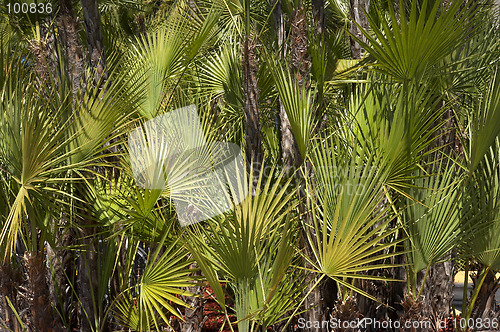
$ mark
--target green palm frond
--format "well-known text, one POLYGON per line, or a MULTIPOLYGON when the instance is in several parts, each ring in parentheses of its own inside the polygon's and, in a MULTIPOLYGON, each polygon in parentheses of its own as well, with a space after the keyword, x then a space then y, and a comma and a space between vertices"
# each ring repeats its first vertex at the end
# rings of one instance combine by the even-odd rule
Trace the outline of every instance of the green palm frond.
POLYGON ((281 150, 278 131, 274 127, 265 125, 261 128, 263 136, 263 143, 266 152, 269 156, 274 162, 278 162, 281 158, 280 151, 281 150))
POLYGON ((172 9, 165 22, 144 37, 138 38, 137 42, 133 43, 133 47, 129 55, 127 64, 130 68, 134 68, 143 74, 142 86, 146 93, 140 104, 139 113, 147 119, 151 119, 163 111, 175 92, 180 80, 190 64, 211 39, 216 36, 216 25, 219 12, 214 9, 209 11, 205 17, 192 17, 192 13, 177 3, 172 9))
MULTIPOLYGON (((58 221, 61 208, 70 206, 69 200, 82 200, 76 197, 73 190, 68 190, 68 186, 78 180, 83 180, 82 172, 92 165, 100 165, 99 157, 108 150, 103 144, 119 135, 119 131, 126 124, 128 115, 126 111, 134 106, 141 92, 134 89, 125 90, 124 80, 110 74, 110 80, 104 84, 103 89, 89 84, 81 99, 78 110, 72 113, 71 92, 56 86, 52 87, 26 72, 22 80, 13 72, 3 86, 0 111, 2 115, 0 135, 2 140, 0 144, 0 154, 7 173, 5 177, 11 184, 11 203, 1 230, 0 241, 5 249, 4 258, 8 257, 16 241, 24 221, 28 231, 23 232, 24 236, 34 235, 32 249, 36 250, 36 226, 44 229, 41 218, 34 214, 30 216, 29 211, 37 211, 29 206, 44 206, 58 221)), ((16 68, 30 69, 21 64, 16 68)), ((29 57, 23 61, 32 61, 29 57)), ((62 78, 68 73, 61 73, 62 78)))
POLYGON ((131 294, 127 292, 120 297, 116 302, 116 318, 119 323, 123 326, 125 326, 135 331, 150 331, 154 326, 154 317, 150 317, 149 321, 141 317, 141 313, 139 310, 137 303, 137 298, 131 296, 131 294))
POLYGON ((455 50, 463 45, 465 41, 474 33, 474 24, 480 21, 480 6, 470 6, 461 1, 457 1, 446 5, 441 2, 424 0, 421 8, 418 8, 418 1, 412 1, 408 18, 405 7, 401 4, 398 18, 395 13, 392 5, 388 5, 389 13, 389 18, 386 17, 381 8, 376 7, 376 17, 367 14, 373 36, 356 23, 367 39, 368 43, 364 42, 357 37, 352 35, 376 60, 375 68, 402 82, 415 80, 417 82, 439 73, 439 68, 441 61, 455 50), (380 21, 380 27, 376 22, 380 21))
MULTIPOLYGON (((317 140, 311 153, 312 171, 314 183, 310 182, 308 191, 313 212, 313 229, 308 238, 313 251, 313 256, 308 258, 319 272, 328 276, 346 285, 344 278, 373 278, 362 273, 374 269, 386 268, 393 265, 378 261, 394 257, 396 253, 388 251, 389 247, 395 246, 397 242, 385 242, 398 228, 389 229, 389 224, 391 220, 390 212, 380 208, 383 198, 383 184, 388 174, 382 162, 376 157, 364 153, 351 155, 350 152, 342 152, 339 143, 333 138, 317 140)), ((356 290, 364 295, 371 296, 364 292, 356 290)))
MULTIPOLYGON (((500 48, 499 47, 500 39, 499 33, 494 24, 484 23, 484 25, 477 26, 477 31, 466 43, 462 48, 456 50, 443 60, 442 69, 441 73, 433 78, 431 83, 439 93, 443 94, 445 100, 451 100, 455 98, 474 97, 488 85, 492 75, 499 61, 500 48)), ((465 117, 467 108, 470 104, 460 107, 456 107, 456 111, 465 117)))
POLYGON ((208 56, 200 61, 196 75, 199 82, 199 86, 201 90, 201 97, 205 96, 213 100, 223 96, 225 101, 235 109, 240 109, 243 105, 243 89, 240 59, 241 56, 239 48, 235 45, 226 44, 224 47, 214 54, 208 56))
POLYGON ((460 222, 459 214, 461 193, 460 187, 462 179, 457 176, 457 170, 450 161, 446 165, 442 162, 437 165, 440 170, 444 169, 443 174, 424 175, 422 170, 415 180, 415 186, 408 191, 412 199, 407 198, 408 206, 405 210, 405 215, 407 220, 406 225, 409 237, 408 244, 410 251, 408 255, 410 266, 416 273, 438 261, 461 241, 460 222))
POLYGON ((495 142, 484 157, 479 163, 476 169, 465 185, 465 194, 463 200, 463 206, 461 218, 461 225, 464 238, 462 245, 466 253, 474 258, 486 266, 494 270, 500 270, 500 156, 500 143, 497 137, 495 142))
POLYGON ((328 0, 324 2, 326 3, 325 8, 330 15, 333 22, 330 25, 338 24, 346 26, 350 21, 350 17, 349 9, 350 5, 349 1, 343 0, 328 0))
MULTIPOLYGON (((426 158, 437 149, 432 147, 433 142, 443 135, 440 131, 445 121, 441 119, 445 106, 440 106, 440 101, 431 94, 425 86, 410 86, 406 89, 400 85, 393 85, 373 83, 358 85, 358 92, 351 100, 349 107, 355 118, 355 128, 346 128, 347 131, 352 131, 354 136, 359 143, 359 149, 367 149, 379 157, 388 173, 386 184, 404 195, 404 188, 408 188, 416 166, 425 163, 426 158)), ((346 122, 346 125, 352 127, 351 122, 346 122)))
POLYGON ((160 29, 148 34, 144 43, 140 42, 135 43, 135 48, 131 51, 130 60, 131 67, 140 68, 144 73, 144 85, 147 89, 147 93, 140 108, 140 113, 148 119, 150 119, 157 115, 164 96, 164 81, 171 76, 183 71, 182 59, 183 51, 185 44, 184 36, 177 32, 174 27, 160 29))
MULTIPOLYGON (((1 246, 5 246, 4 259, 8 258, 16 242, 19 230, 27 212, 27 206, 32 204, 34 198, 40 198, 44 201, 50 200, 51 194, 67 194, 54 188, 53 184, 67 182, 66 167, 65 163, 69 155, 77 153, 74 149, 68 149, 75 138, 68 134, 72 128, 71 123, 61 119, 64 108, 53 109, 51 105, 46 103, 37 96, 33 86, 29 84, 25 87, 18 87, 10 94, 9 99, 5 98, 0 105, 2 117, 0 121, 0 138, 2 142, 0 146, 0 158, 7 172, 3 177, 8 181, 13 183, 12 194, 15 199, 12 203, 1 233, 0 240, 1 246), (43 197, 43 192, 50 197, 43 197)), ((4 88, 4 95, 8 90, 4 88)))
MULTIPOLYGON (((116 77, 112 74, 102 89, 94 86, 90 86, 82 97, 78 110, 73 115, 74 120, 72 132, 71 132, 74 137, 71 148, 79 152, 71 156, 71 163, 78 163, 87 160, 95 160, 96 156, 101 155, 104 153, 109 154, 112 147, 120 144, 123 137, 120 137, 130 124, 131 119, 135 118, 137 114, 133 111, 138 102, 144 95, 144 91, 140 85, 121 75, 116 77), (112 141, 116 141, 113 145, 109 145, 112 141), (107 146, 102 145, 107 142, 107 146)), ((140 76, 139 72, 135 72, 135 75, 140 76)))
POLYGON ((276 317, 277 308, 271 309, 270 316, 265 314, 271 305, 280 305, 279 301, 273 300, 274 296, 281 293, 279 290, 294 256, 297 229, 293 227, 292 220, 289 215, 297 203, 289 192, 291 179, 285 180, 283 172, 279 172, 273 167, 267 172, 260 171, 258 185, 254 188, 251 176, 245 176, 245 182, 231 188, 231 196, 240 197, 242 186, 246 186, 253 194, 248 196, 228 214, 208 223, 208 228, 196 227, 190 237, 190 249, 205 275, 211 276, 210 282, 213 289, 220 293, 222 290, 216 276, 229 282, 235 293, 236 313, 239 330, 248 332, 250 319, 266 324, 270 324, 271 317, 276 317), (262 177, 266 172, 267 180, 262 177))
POLYGON ((313 91, 306 90, 305 86, 301 87, 288 68, 284 66, 281 62, 275 59, 271 56, 268 56, 269 69, 273 77, 280 100, 284 107, 289 120, 295 141, 303 158, 305 158, 310 145, 310 139, 315 125, 314 120, 313 97, 313 91))
POLYGON ((471 128, 470 129, 470 154, 469 167, 470 171, 474 171, 487 153, 488 153, 491 147, 494 147, 494 143, 500 132, 500 127, 496 124, 500 123, 500 72, 496 66, 491 77, 490 83, 484 96, 478 108, 472 115, 470 119, 471 128))
POLYGON ((187 253, 184 247, 180 245, 179 241, 175 241, 165 247, 163 252, 160 256, 168 232, 167 230, 152 256, 148 258, 148 263, 144 272, 138 285, 138 303, 140 314, 140 327, 146 322, 153 321, 156 330, 160 330, 157 317, 161 317, 164 323, 170 326, 166 311, 182 320, 174 305, 189 307, 179 296, 182 295, 195 296, 182 288, 193 286, 193 277, 189 275, 194 271, 188 268, 193 261, 186 258, 187 253))

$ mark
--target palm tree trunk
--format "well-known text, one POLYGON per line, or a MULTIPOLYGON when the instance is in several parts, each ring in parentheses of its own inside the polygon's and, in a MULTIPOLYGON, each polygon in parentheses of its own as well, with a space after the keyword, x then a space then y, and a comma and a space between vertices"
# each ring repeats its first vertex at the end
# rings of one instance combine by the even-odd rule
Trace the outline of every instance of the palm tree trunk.
POLYGON ((300 88, 304 87, 307 91, 309 87, 309 78, 311 63, 308 51, 309 44, 307 26, 307 19, 304 7, 301 2, 295 10, 292 18, 291 55, 292 66, 296 75, 300 88))
MULTIPOLYGON (((350 0, 350 15, 352 20, 360 25, 364 30, 368 30, 368 21, 362 10, 368 12, 369 6, 369 0, 350 0)), ((351 37, 350 39, 351 47, 351 55, 353 59, 361 59, 364 52, 364 50, 361 46, 356 40, 351 37)), ((366 41, 366 39, 357 26, 352 22, 350 28, 351 34, 364 41, 366 41)))
MULTIPOLYGON (((281 100, 278 100, 278 107, 279 111, 281 143, 282 160, 287 174, 289 174, 293 168, 300 164, 299 160, 297 158, 298 150, 292 132, 291 125, 281 100)), ((284 57, 285 51, 285 46, 284 42, 285 38, 285 30, 283 13, 281 0, 275 0, 274 5, 273 16, 279 51, 284 57)))
MULTIPOLYGON (((58 310, 62 314, 66 324, 71 325, 72 320, 71 303, 74 300, 71 288, 75 283, 75 256, 73 250, 60 249, 56 249, 48 245, 47 248, 47 258, 53 271, 53 281, 49 280, 52 294, 52 299, 56 305, 58 310)), ((60 228, 56 230, 56 242, 58 246, 63 248, 70 247, 74 237, 72 229, 62 229, 60 228)), ((62 221, 63 224, 67 225, 68 221, 62 221)))
POLYGON ((320 36, 323 37, 324 32, 325 28, 325 13, 324 15, 325 7, 325 0, 312 0, 312 12, 314 21, 314 25, 315 29, 320 36))
POLYGON ((98 8, 97 0, 81 0, 82 9, 87 38, 90 66, 95 71, 94 78, 94 83, 97 84, 101 78, 107 79, 106 64, 101 28, 100 16, 98 8))
MULTIPOLYGON (((64 308, 70 307, 68 302, 71 301, 71 296, 67 297, 64 291, 69 285, 66 275, 71 275, 71 270, 73 254, 71 250, 52 251, 47 253, 43 250, 35 252, 25 252, 24 257, 24 263, 26 267, 27 295, 31 317, 29 325, 34 331, 41 331, 62 330, 62 324, 58 316, 51 311, 51 303, 58 306, 60 312, 68 318, 70 313, 65 313, 64 308), (51 262, 54 269, 54 279, 60 292, 56 296, 56 286, 49 277, 46 262, 47 257, 51 262), (60 261, 64 261, 61 267, 60 261)), ((64 56, 68 65, 68 69, 73 98, 73 108, 75 104, 83 71, 82 49, 78 37, 77 24, 75 19, 71 1, 61 0, 56 22, 58 27, 58 34, 42 25, 41 29, 43 38, 36 43, 32 43, 31 50, 35 56, 35 68, 43 84, 51 84, 49 77, 53 79, 56 90, 62 83, 61 76, 63 68, 58 67, 59 61, 58 56, 64 56), (56 38, 61 37, 62 54, 57 52, 56 38)), ((62 244, 63 248, 71 242, 71 237, 66 236, 66 245, 62 244)), ((14 324, 18 325, 16 319, 14 324)), ((16 325, 16 329, 21 328, 16 325)))
MULTIPOLYGON (((496 293, 500 287, 499 282, 495 278, 494 273, 490 270, 486 276, 480 289, 473 309, 471 317, 475 318, 476 320, 481 319, 484 321, 487 319, 491 320, 495 318, 498 319, 500 318, 500 309, 496 301, 495 297, 496 293)), ((474 283, 477 283, 477 280, 474 280, 474 283)))
MULTIPOLYGON (((422 293, 423 297, 423 301, 420 314, 423 319, 427 319, 433 321, 442 321, 449 316, 451 310, 450 310, 453 299, 454 273, 454 265, 450 254, 447 260, 443 262, 435 264, 429 269, 422 293)), ((422 274, 425 272, 421 272, 418 274, 422 274)))
POLYGON ((10 264, 0 264, 0 328, 7 328, 13 331, 18 332, 22 330, 20 325, 17 320, 15 315, 10 308, 7 301, 7 297, 12 302, 15 308, 20 308, 16 304, 16 290, 20 283, 21 277, 19 271, 14 270, 14 266, 11 262, 10 264))
MULTIPOLYGON (((424 299, 421 311, 422 317, 442 320, 450 314, 450 310, 453 298, 453 293, 455 269, 453 255, 453 251, 447 254, 448 259, 430 266, 422 293, 424 299)), ((457 139, 457 133, 454 127, 451 110, 444 112, 441 118, 434 121, 437 127, 441 121, 445 121, 443 127, 436 132, 436 138, 429 148, 440 148, 439 154, 432 154, 428 157, 430 162, 435 162, 436 168, 430 171, 440 171, 437 167, 438 161, 442 158, 447 160, 449 155, 458 154, 456 142, 460 140, 457 139)), ((436 105, 436 112, 443 107, 445 102, 441 101, 436 105)))
POLYGON ((244 99, 245 129, 247 149, 247 163, 253 163, 253 179, 254 187, 256 185, 262 163, 261 139, 260 126, 260 119, 258 103, 259 101, 259 92, 257 82, 258 61, 256 51, 256 41, 247 35, 243 41, 243 77, 244 99))
POLYGON ((51 78, 54 79, 54 84, 56 88, 60 82, 57 80, 56 61, 51 55, 54 54, 54 40, 55 42, 54 34, 49 31, 44 25, 41 25, 41 38, 38 40, 31 40, 29 48, 35 59, 35 70, 38 76, 38 82, 40 89, 44 89, 46 86, 50 86, 50 82, 51 78))
POLYGON ((80 86, 82 86, 82 90, 85 90, 85 86, 82 77, 84 66, 83 50, 79 38, 78 23, 75 17, 72 2, 71 0, 61 0, 57 21, 58 30, 62 40, 63 50, 66 60, 67 58, 69 72, 71 76, 71 80, 73 97, 73 107, 75 104, 80 86))
MULTIPOLYGON (((183 296, 184 301, 192 307, 190 308, 186 308, 184 317, 185 321, 180 323, 180 332, 201 332, 204 323, 203 316, 204 301, 202 296, 206 287, 198 286, 187 287, 187 291, 188 291, 199 296, 190 297, 192 296, 183 296)), ((191 269, 195 269, 198 267, 196 263, 193 263, 190 267, 191 269)), ((192 274, 195 276, 201 275, 201 271, 197 271, 192 274)))
POLYGON ((94 304, 96 304, 98 287, 97 282, 97 272, 98 266, 97 262, 98 258, 96 241, 95 237, 96 231, 94 227, 88 227, 89 225, 86 225, 88 228, 84 228, 81 235, 81 241, 84 249, 80 252, 80 256, 78 260, 78 292, 82 306, 81 321, 81 331, 91 331, 93 325, 96 320, 95 314, 99 314, 94 309, 94 304))
MULTIPOLYGON (((98 263, 99 255, 97 229, 92 220, 84 217, 82 221, 83 225, 81 237, 83 248, 78 264, 79 268, 79 291, 83 309, 87 316, 82 313, 82 320, 81 331, 89 331, 91 327, 95 322, 99 321, 98 316, 103 313, 97 312, 98 300, 97 296, 98 292, 98 263)), ((103 40, 101 30, 101 23, 97 0, 81 0, 83 19, 87 37, 88 57, 90 68, 94 71, 93 84, 98 86, 102 85, 107 78, 106 63, 103 40)))
MULTIPOLYGON (((292 69, 296 76, 300 88, 308 91, 310 84, 310 76, 311 62, 308 51, 309 45, 307 22, 306 12, 303 4, 301 1, 292 15, 291 30, 291 55, 292 69)), ((310 273, 307 278, 308 287, 305 292, 311 291, 305 301, 305 309, 307 310, 304 314, 305 321, 315 322, 319 322, 328 320, 328 311, 332 309, 335 296, 331 298, 332 293, 335 293, 335 288, 331 281, 326 279, 321 282, 318 286, 311 290, 319 277, 316 274, 310 273)), ((306 174, 309 172, 308 165, 303 163, 302 157, 299 152, 294 141, 294 146, 284 146, 291 151, 284 150, 283 152, 289 165, 297 167, 301 165, 306 174)), ((312 257, 313 253, 308 241, 306 232, 311 232, 303 227, 302 231, 300 245, 307 256, 312 257)), ((301 203, 299 207, 307 225, 312 225, 313 222, 305 204, 301 203)), ((299 187, 303 187, 305 180, 301 175, 303 173, 297 173, 298 179, 299 187)), ((305 193, 299 191, 298 194, 301 199, 305 199, 305 193)), ((320 332, 323 328, 311 328, 310 331, 320 332)), ((313 268, 306 262, 305 262, 306 268, 313 268)), ((312 237, 316 234, 310 234, 312 237)))
POLYGON ((57 320, 51 309, 50 293, 47 281, 47 270, 44 251, 40 251, 36 252, 26 252, 24 256, 24 260, 27 273, 27 278, 29 306, 31 314, 31 318, 28 324, 32 331, 46 331, 48 332, 61 330, 57 320))

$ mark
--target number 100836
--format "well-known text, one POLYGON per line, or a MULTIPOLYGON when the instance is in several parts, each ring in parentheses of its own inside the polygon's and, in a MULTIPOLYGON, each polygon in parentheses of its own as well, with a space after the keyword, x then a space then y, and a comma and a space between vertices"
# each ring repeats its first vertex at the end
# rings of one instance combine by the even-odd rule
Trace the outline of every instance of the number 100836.
POLYGON ((19 14, 48 14, 52 13, 52 4, 47 2, 48 3, 36 3, 18 2, 13 3, 9 3, 6 5, 8 13, 19 14))

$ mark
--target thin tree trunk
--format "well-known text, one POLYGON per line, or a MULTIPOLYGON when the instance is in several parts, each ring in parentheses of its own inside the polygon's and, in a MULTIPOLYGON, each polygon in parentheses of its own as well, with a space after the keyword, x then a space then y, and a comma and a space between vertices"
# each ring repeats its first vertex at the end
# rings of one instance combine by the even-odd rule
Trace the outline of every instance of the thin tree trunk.
MULTIPOLYGON (((53 281, 49 279, 49 285, 51 289, 51 297, 60 312, 66 320, 67 324, 71 325, 72 319, 71 307, 71 302, 74 300, 71 288, 75 281, 75 269, 74 268, 75 258, 73 250, 60 249, 56 249, 48 245, 47 248, 47 260, 49 261, 54 273, 53 281), (68 277, 73 279, 68 281, 68 277)), ((73 231, 71 228, 65 229, 60 228, 56 230, 56 242, 59 247, 69 247, 74 238, 73 231)), ((62 222, 66 224, 67 220, 62 222)))
MULTIPOLYGON (((333 310, 337 299, 337 285, 331 278, 324 278, 311 292, 307 297, 305 301, 305 310, 307 310, 304 314, 305 321, 316 322, 328 321, 333 310)), ((306 238, 305 230, 303 230, 301 241, 301 245, 304 249, 305 254, 309 257, 313 257, 313 252, 306 238)), ((309 274, 306 280, 308 284, 305 292, 309 292, 320 276, 314 273, 309 273, 309 274)), ((323 328, 310 327, 309 331, 322 332, 323 328)), ((309 269, 314 268, 310 264, 306 262, 305 266, 309 269)), ((314 233, 312 236, 316 236, 314 233)))
POLYGON ((71 76, 71 85, 73 96, 73 106, 75 106, 79 89, 85 90, 85 83, 82 78, 84 67, 83 49, 79 39, 78 23, 75 17, 72 2, 71 0, 60 0, 60 8, 57 19, 57 25, 63 47, 64 54, 68 64, 68 69, 71 76))
MULTIPOLYGON (((304 6, 301 1, 292 15, 291 30, 291 58, 292 70, 296 76, 299 87, 307 91, 310 85, 310 76, 311 62, 308 51, 309 45, 306 14, 304 6)), ((305 301, 305 309, 307 310, 304 314, 305 321, 315 322, 319 322, 328 320, 328 313, 333 307, 332 303, 335 299, 330 299, 325 295, 331 295, 334 287, 330 281, 325 279, 320 285, 311 290, 319 277, 317 274, 310 273, 307 278, 308 285, 306 292, 311 291, 305 301)), ((290 146, 290 142, 286 141, 284 147, 289 150, 283 150, 284 157, 289 167, 293 166, 297 167, 301 165, 306 174, 309 172, 307 164, 303 164, 302 158, 295 144, 290 146)), ((309 229, 302 228, 300 245, 307 256, 312 257, 313 252, 307 239, 309 229)), ((312 225, 313 222, 305 204, 301 203, 299 207, 307 225, 312 225)), ((299 172, 297 175, 298 179, 299 187, 303 187, 305 180, 299 172)), ((305 197, 305 193, 299 191, 298 195, 303 200, 305 197)), ((311 328, 310 331, 315 331, 320 332, 323 328, 311 328)), ((306 261, 306 268, 313 268, 306 261)), ((317 234, 309 234, 314 237, 317 234)), ((282 128, 286 127, 282 123, 282 128)))
MULTIPOLYGON (((61 331, 63 327, 58 315, 52 311, 52 304, 57 305, 63 314, 64 303, 58 303, 50 273, 47 268, 45 252, 42 248, 40 252, 24 252, 24 264, 26 268, 26 289, 27 293, 24 297, 27 302, 27 307, 31 314, 27 324, 28 328, 34 331, 61 331)), ((78 46, 78 36, 70 0, 61 0, 60 7, 56 20, 61 41, 63 52, 67 60, 69 73, 73 91, 73 106, 75 103, 83 67, 81 60, 81 50, 78 46)), ((35 57, 35 67, 41 83, 40 88, 45 89, 45 85, 51 84, 51 78, 57 90, 62 82, 60 78, 61 70, 58 66, 60 62, 56 50, 56 35, 42 24, 41 29, 41 40, 31 42, 30 49, 35 57)), ((55 264, 55 278, 60 289, 65 289, 68 284, 63 270, 58 268, 55 264)), ((10 315, 9 319, 13 321, 15 330, 21 330, 15 316, 10 315)), ((15 298, 9 295, 10 299, 15 302, 15 298)), ((65 296, 59 298, 66 300, 65 296)), ((54 259, 56 254, 52 252, 54 259)), ((17 305, 18 310, 22 307, 17 305)), ((30 236, 37 236, 35 233, 30 236)))
MULTIPOLYGON (((38 76, 38 83, 39 89, 46 89, 45 87, 50 86, 51 77, 54 81, 54 84, 57 89, 59 82, 57 78, 57 73, 55 63, 58 61, 51 55, 54 55, 54 44, 55 46, 54 34, 49 31, 44 25, 41 25, 41 38, 38 40, 31 40, 30 43, 29 48, 35 59, 35 70, 38 76)), ((47 95, 51 92, 47 91, 47 95)))
MULTIPOLYGON (((455 275, 454 268, 453 251, 451 251, 444 262, 437 263, 430 266, 427 278, 422 292, 423 298, 423 302, 421 310, 421 315, 435 321, 439 319, 441 320, 448 316, 451 312, 451 306, 453 298, 454 276, 455 275)), ((448 110, 442 114, 442 116, 434 122, 437 127, 441 121, 445 121, 444 125, 436 134, 436 138, 428 149, 440 148, 439 153, 429 155, 429 161, 434 163, 434 169, 429 170, 432 172, 440 172, 438 161, 442 159, 447 159, 455 153, 459 153, 456 148, 457 134, 452 119, 453 113, 448 110)), ((436 111, 439 111, 443 106, 445 102, 441 101, 436 106, 436 111)), ((460 172, 457 168, 457 174, 460 172)), ((421 276, 424 272, 419 273, 421 276)))
POLYGON ((97 0, 81 0, 82 9, 87 38, 87 41, 89 56, 90 67, 95 71, 94 82, 96 85, 101 78, 107 79, 106 62, 103 41, 102 37, 100 17, 97 0))
MULTIPOLYGON (((437 321, 442 321, 450 315, 453 298, 454 274, 454 265, 450 254, 449 260, 435 264, 430 267, 424 286, 422 293, 423 297, 423 301, 420 311, 421 318, 430 320, 437 326, 437 321)), ((423 271, 418 274, 422 275, 426 272, 423 271)))
POLYGON ((96 318, 97 313, 94 309, 94 304, 97 305, 98 279, 97 271, 98 267, 97 263, 98 259, 97 246, 96 242, 97 240, 95 235, 97 232, 95 228, 88 224, 88 221, 83 221, 88 225, 85 225, 81 235, 81 240, 83 247, 78 260, 78 274, 79 278, 78 287, 80 300, 82 305, 81 322, 81 332, 91 331, 96 318))
POLYGON ((292 18, 291 55, 292 67, 297 78, 298 83, 301 88, 309 89, 309 77, 311 65, 311 62, 308 51, 309 44, 307 26, 307 19, 304 7, 301 2, 295 10, 292 18))
POLYGON ((321 38, 320 37, 321 42, 323 42, 323 38, 325 27, 325 13, 324 15, 325 0, 312 0, 312 11, 314 22, 315 29, 318 34, 319 34, 321 38))
POLYGON ((281 0, 275 0, 273 4, 274 9, 273 10, 273 14, 274 24, 278 46, 279 50, 281 54, 285 54, 284 44, 285 36, 284 16, 283 15, 282 3, 281 0))
MULTIPOLYGON (((368 12, 369 6, 369 0, 350 0, 350 15, 353 22, 351 22, 350 30, 351 34, 355 36, 365 42, 366 42, 366 39, 354 22, 358 23, 364 30, 368 30, 368 21, 362 10, 368 12)), ((356 40, 351 37, 350 39, 351 47, 351 55, 353 59, 361 59, 362 55, 364 54, 364 50, 361 46, 356 40)))
MULTIPOLYGON (((300 167, 302 160, 295 140, 293 134, 290 122, 282 102, 278 98, 278 110, 280 122, 280 141, 282 162, 286 173, 290 175, 300 167)), ((285 58, 286 51, 285 36, 285 26, 281 0, 276 0, 273 5, 274 7, 273 14, 275 31, 278 44, 278 48, 282 58, 285 58)), ((279 331, 283 328, 285 321, 273 325, 273 329, 279 331)), ((290 325, 287 330, 293 330, 290 325)))
MULTIPOLYGON (((281 138, 280 142, 281 146, 282 158, 286 173, 290 174, 294 167, 300 164, 299 160, 297 159, 298 149, 295 142, 289 120, 282 102, 279 98, 278 103, 280 126, 280 132, 281 138)), ((285 52, 285 47, 284 43, 285 37, 285 30, 283 13, 281 0, 276 0, 274 3, 274 8, 273 15, 275 28, 279 51, 284 58, 285 52)))
MULTIPOLYGON (((183 296, 184 301, 192 307, 190 308, 186 308, 184 317, 185 321, 180 323, 180 332, 201 332, 204 323, 203 316, 204 301, 202 296, 206 287, 198 286, 194 286, 190 287, 187 287, 187 291, 197 295, 193 297, 189 296, 183 296)), ((200 276, 202 271, 197 271, 192 274, 195 276, 200 276)), ((189 268, 193 269, 197 268, 197 264, 193 263, 189 268)))
POLYGON ((288 117, 284 108, 281 101, 279 105, 280 127, 281 139, 282 159, 285 169, 285 173, 290 174, 300 163, 300 159, 298 153, 298 149, 295 142, 288 117))
MULTIPOLYGON (((495 279, 494 273, 490 270, 486 276, 481 287, 477 298, 475 303, 471 317, 475 318, 476 320, 481 319, 484 321, 487 319, 491 320, 495 318, 500 319, 500 308, 497 303, 495 297, 496 292, 500 289, 500 284, 495 279)), ((474 283, 477 283, 477 280, 474 280, 474 283)))
MULTIPOLYGON (((316 42, 319 42, 319 48, 317 48, 323 52, 327 52, 325 45, 325 32, 326 28, 325 21, 325 0, 312 0, 313 25, 318 37, 317 36, 316 42)), ((324 88, 323 84, 317 84, 317 89, 318 91, 315 97, 315 104, 316 106, 314 110, 315 117, 315 121, 318 121, 316 126, 319 133, 326 128, 327 124, 327 115, 325 111, 324 94, 324 88)))
POLYGON ((255 188, 262 163, 261 139, 260 126, 260 119, 258 103, 259 99, 259 92, 257 82, 258 61, 256 51, 256 41, 249 36, 244 36, 243 45, 243 77, 244 99, 245 129, 247 149, 247 163, 253 163, 253 182, 255 188))
MULTIPOLYGON (((73 112, 78 106, 79 94, 85 91, 87 83, 83 76, 85 65, 85 58, 79 34, 80 32, 80 23, 76 17, 72 0, 60 0, 60 7, 56 21, 58 28, 58 35, 61 39, 62 50, 67 64, 67 71, 70 76, 71 82, 70 81, 73 100, 73 112)), ((57 304, 62 313, 66 315, 69 323, 73 322, 72 316, 72 312, 65 312, 66 309, 73 306, 69 303, 73 301, 72 292, 67 293, 66 290, 71 287, 70 282, 74 285, 76 280, 68 280, 67 276, 74 277, 74 269, 75 255, 72 250, 56 250, 48 256, 54 268, 55 274, 55 281, 58 290, 56 294, 59 299, 57 304)), ((92 317, 92 305, 90 307, 88 298, 85 294, 89 289, 89 285, 82 281, 83 273, 85 270, 82 264, 82 256, 80 256, 78 270, 79 271, 77 288, 79 297, 83 305, 83 309, 92 317)), ((61 241, 60 246, 65 247, 73 242, 75 234, 69 230, 63 233, 59 229, 58 240, 61 241)), ((81 310, 79 312, 79 319, 81 323, 81 327, 86 331, 90 331, 90 326, 87 321, 85 313, 81 310)))
MULTIPOLYGON (((97 227, 89 217, 82 220, 83 225, 81 236, 81 240, 83 247, 79 261, 79 289, 81 297, 82 307, 86 314, 82 314, 82 318, 81 331, 89 331, 92 325, 100 319, 96 318, 102 313, 97 312, 98 303, 98 262, 99 256, 97 227)), ((81 0, 83 19, 87 37, 88 57, 89 66, 94 71, 93 84, 100 86, 107 78, 105 53, 101 30, 101 23, 97 0, 81 0)))
POLYGON ((21 332, 21 327, 16 318, 16 317, 8 305, 7 298, 11 301, 15 308, 19 308, 16 304, 16 290, 19 285, 21 280, 20 272, 13 269, 13 263, 8 264, 0 264, 0 330, 4 327, 16 332, 21 332))

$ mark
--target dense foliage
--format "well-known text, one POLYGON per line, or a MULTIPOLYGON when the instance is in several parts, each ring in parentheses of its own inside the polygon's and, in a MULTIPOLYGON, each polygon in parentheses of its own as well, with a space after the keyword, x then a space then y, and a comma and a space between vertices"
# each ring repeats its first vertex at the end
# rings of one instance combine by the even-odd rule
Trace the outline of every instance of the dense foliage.
MULTIPOLYGON (((51 13, 13 13, 10 0, 0 6, 0 331, 147 331, 203 331, 204 291, 221 307, 222 329, 245 331, 300 331, 299 318, 312 322, 376 317, 380 320, 429 321, 437 331, 440 322, 456 313, 452 304, 455 273, 466 271, 462 317, 498 323, 500 307, 495 301, 500 269, 500 35, 496 5, 490 1, 276 0, 186 0, 166 1, 62 0, 51 2, 51 13), (238 183, 228 181, 227 198, 233 208, 201 222, 181 227, 174 200, 179 200, 178 186, 194 186, 183 177, 189 173, 189 157, 175 168, 176 173, 163 166, 170 184, 165 189, 138 186, 129 152, 129 133, 155 118, 191 104, 196 107, 207 142, 231 142, 241 147, 245 166, 238 183)), ((168 154, 180 147, 155 142, 168 154)), ((301 330, 327 331, 313 324, 301 330)))

